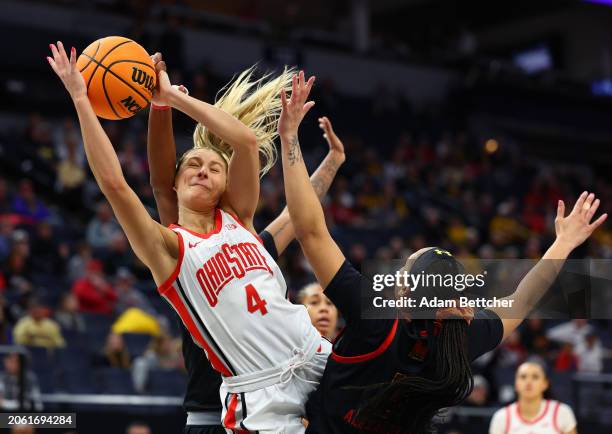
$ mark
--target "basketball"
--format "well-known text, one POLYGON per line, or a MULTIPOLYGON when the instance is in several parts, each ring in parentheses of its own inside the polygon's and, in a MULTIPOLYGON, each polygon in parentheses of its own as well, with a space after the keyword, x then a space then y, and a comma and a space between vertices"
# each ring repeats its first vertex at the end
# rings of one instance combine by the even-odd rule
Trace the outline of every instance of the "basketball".
POLYGON ((84 50, 77 60, 77 67, 85 79, 88 95, 95 112, 101 118, 115 120, 130 118, 149 104, 156 84, 156 74, 150 56, 142 46, 130 39, 118 36, 110 36, 95 41, 84 50))

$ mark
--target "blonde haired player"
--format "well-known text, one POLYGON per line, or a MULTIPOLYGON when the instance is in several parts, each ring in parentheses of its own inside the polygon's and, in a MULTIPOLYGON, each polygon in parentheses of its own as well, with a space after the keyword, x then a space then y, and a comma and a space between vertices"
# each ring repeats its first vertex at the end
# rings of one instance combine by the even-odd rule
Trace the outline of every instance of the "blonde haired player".
MULTIPOLYGON (((178 224, 167 228, 153 220, 125 179, 117 156, 88 99, 85 83, 76 66, 76 49, 71 49, 70 60, 59 42, 51 47, 53 58, 47 60, 70 94, 78 115, 88 162, 101 190, 111 205, 136 254, 150 270, 162 296, 172 305, 195 340, 206 352, 211 364, 224 376, 220 394, 228 397, 223 408, 223 424, 227 429, 273 433, 300 433, 305 431, 301 422, 306 398, 320 380, 331 346, 311 324, 305 308, 285 300, 286 285, 279 268, 255 235, 252 222, 259 196, 260 144, 260 136, 242 122, 219 108, 197 100, 172 87, 165 71, 158 71, 159 98, 197 121, 233 151, 230 159, 211 149, 201 148, 190 150, 179 162, 175 182, 178 205, 178 224)), ((267 108, 252 106, 255 111, 267 108)))
POLYGON ((489 434, 577 434, 575 414, 567 404, 544 398, 550 386, 545 370, 539 363, 531 362, 524 362, 517 370, 515 380, 515 387, 518 397, 516 402, 500 409, 494 415, 490 425, 489 434))

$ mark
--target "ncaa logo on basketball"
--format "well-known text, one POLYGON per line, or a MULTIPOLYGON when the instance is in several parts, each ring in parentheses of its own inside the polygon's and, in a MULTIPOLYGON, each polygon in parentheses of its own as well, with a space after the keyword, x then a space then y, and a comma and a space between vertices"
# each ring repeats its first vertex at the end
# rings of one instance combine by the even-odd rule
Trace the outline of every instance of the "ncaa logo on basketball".
POLYGON ((152 92, 155 86, 154 77, 148 74, 144 71, 133 66, 132 71, 132 75, 131 77, 132 81, 144 87, 151 92, 152 92))

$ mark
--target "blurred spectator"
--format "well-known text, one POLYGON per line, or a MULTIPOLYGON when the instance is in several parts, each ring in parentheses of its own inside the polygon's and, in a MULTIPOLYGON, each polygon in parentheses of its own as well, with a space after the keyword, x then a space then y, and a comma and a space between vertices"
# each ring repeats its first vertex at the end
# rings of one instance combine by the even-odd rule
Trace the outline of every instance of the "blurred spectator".
POLYGON ((574 353, 572 344, 568 343, 564 343, 561 348, 554 362, 554 372, 574 372, 577 368, 578 361, 574 353))
POLYGON ((7 180, 1 177, 0 178, 0 215, 10 213, 12 210, 11 200, 7 180))
POLYGON ((14 317, 8 304, 4 296, 0 295, 0 345, 6 345, 12 343, 12 329, 15 322, 14 317))
POLYGON ((28 179, 22 179, 19 184, 18 191, 13 198, 12 207, 13 211, 23 217, 25 222, 30 223, 34 223, 38 221, 43 220, 49 217, 50 213, 47 207, 41 200, 37 198, 32 181, 28 179))
POLYGON ((479 375, 474 375, 473 379, 474 383, 473 389, 471 393, 466 399, 466 400, 462 405, 473 407, 483 407, 489 404, 489 383, 483 376, 479 375))
POLYGON ((517 366, 524 361, 527 355, 527 351, 521 341, 521 336, 518 330, 514 330, 502 343, 497 350, 499 354, 498 362, 500 366, 509 367, 513 367, 517 366))
POLYGON ((107 337, 105 345, 101 352, 93 356, 93 367, 113 367, 127 369, 131 367, 132 360, 123 338, 120 334, 112 333, 111 331, 107 337))
POLYGON ((151 430, 150 428, 146 423, 142 422, 133 422, 128 426, 126 430, 126 434, 151 434, 151 430))
POLYGON ((55 313, 55 319, 60 326, 62 330, 83 333, 86 331, 86 326, 85 321, 78 309, 78 301, 75 295, 70 292, 68 292, 61 295, 58 307, 55 313))
POLYGON ((183 363, 180 351, 177 351, 177 343, 172 337, 166 334, 162 334, 153 338, 148 349, 144 355, 135 359, 132 372, 134 387, 138 392, 142 393, 146 390, 149 371, 153 369, 176 370, 181 370, 183 363))
POLYGON ((116 291, 107 280, 104 274, 101 261, 93 259, 87 265, 87 272, 86 276, 75 281, 72 287, 72 291, 78 300, 79 306, 79 310, 82 312, 111 315, 113 312, 117 298, 116 291))
POLYGON ((11 248, 11 243, 12 233, 14 229, 14 224, 8 219, 0 219, 0 262, 4 261, 9 255, 11 248))
POLYGON ((586 335, 585 340, 578 343, 574 349, 574 353, 577 358, 579 372, 601 373, 603 370, 603 363, 604 351, 601 342, 596 333, 591 332, 586 335))
POLYGON ((321 335, 331 340, 336 336, 336 328, 338 320, 338 311, 336 307, 324 293, 322 287, 317 283, 311 283, 302 288, 299 292, 297 298, 297 302, 303 304, 307 309, 312 323, 321 335))
MULTIPOLYGON (((0 372, 0 407, 6 410, 15 410, 18 404, 20 387, 19 386, 19 355, 16 353, 10 353, 4 357, 4 372, 0 372)), ((28 370, 25 374, 24 403, 24 409, 27 411, 34 411, 39 412, 43 410, 43 405, 37 379, 35 374, 28 370)))
POLYGON ((77 150, 78 144, 74 139, 70 138, 66 143, 66 155, 62 157, 58 165, 57 172, 57 181, 56 188, 64 198, 65 203, 72 204, 81 202, 83 188, 86 178, 86 173, 83 166, 83 163, 78 161, 78 157, 77 150))
POLYGON ((8 259, 2 266, 2 273, 7 285, 11 288, 15 290, 20 294, 25 294, 31 292, 32 286, 29 280, 32 272, 29 235, 25 230, 19 229, 13 231, 11 235, 11 248, 8 259))
POLYGON ((111 207, 106 201, 102 201, 97 206, 96 215, 89 223, 87 227, 87 231, 86 240, 93 249, 103 249, 108 248, 114 236, 121 230, 113 215, 111 207))
POLYGON ((63 242, 59 242, 54 233, 53 228, 49 222, 45 221, 40 221, 36 227, 36 232, 32 243, 32 266, 37 272, 41 272, 48 275, 63 276, 65 272, 66 264, 69 254, 69 248, 67 244, 63 242))
POLYGON ((148 299, 137 289, 134 286, 135 280, 134 276, 127 267, 120 267, 117 271, 115 279, 115 287, 118 297, 116 305, 116 313, 122 313, 129 308, 137 308, 154 316, 156 313, 148 299))
POLYGON ((86 275, 87 265, 92 260, 92 252, 90 247, 85 240, 81 240, 76 245, 75 253, 70 258, 67 265, 68 277, 71 282, 83 277, 86 275))
POLYGON ((49 308, 34 302, 29 309, 28 314, 19 320, 15 326, 13 332, 15 343, 22 345, 31 346, 43 347, 51 349, 65 346, 65 342, 62 336, 58 323, 52 319, 48 318, 49 312, 49 308))
POLYGON ((547 336, 550 340, 562 343, 568 343, 575 347, 582 342, 584 342, 586 336, 593 331, 592 325, 588 324, 587 319, 576 319, 553 327, 547 330, 547 336))

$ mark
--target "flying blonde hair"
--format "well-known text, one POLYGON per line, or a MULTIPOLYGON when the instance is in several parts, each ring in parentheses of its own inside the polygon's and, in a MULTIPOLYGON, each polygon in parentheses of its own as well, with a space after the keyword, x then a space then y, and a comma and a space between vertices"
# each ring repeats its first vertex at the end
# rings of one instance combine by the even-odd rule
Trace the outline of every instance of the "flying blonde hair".
MULTIPOLYGON (((220 90, 221 96, 216 99, 214 106, 234 116, 253 131, 257 138, 261 162, 260 177, 266 174, 276 162, 277 154, 274 142, 278 135, 277 126, 278 120, 282 106, 279 92, 284 88, 289 93, 291 89, 292 76, 295 72, 295 68, 285 68, 277 78, 270 79, 273 75, 269 73, 258 79, 253 79, 255 65, 239 74, 237 78, 220 90)), ((217 151, 228 164, 233 152, 232 148, 211 132, 203 125, 198 122, 193 135, 194 149, 205 148, 217 151)))

